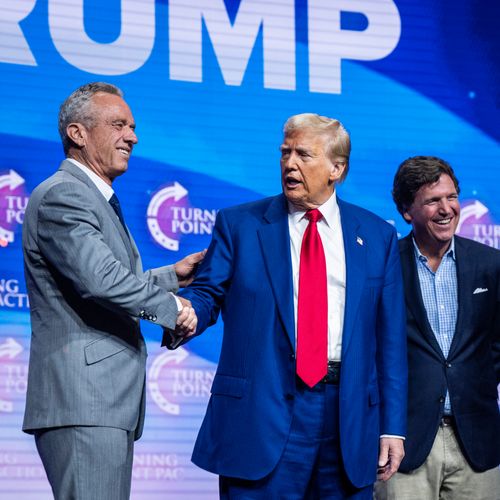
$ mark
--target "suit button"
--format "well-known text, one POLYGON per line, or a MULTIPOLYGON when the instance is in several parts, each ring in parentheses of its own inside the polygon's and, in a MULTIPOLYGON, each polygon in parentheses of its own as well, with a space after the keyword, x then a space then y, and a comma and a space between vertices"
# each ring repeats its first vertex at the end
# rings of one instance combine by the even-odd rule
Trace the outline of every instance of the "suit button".
POLYGON ((453 367, 452 366, 452 364, 450 363, 446 363, 446 367, 449 368, 453 367))
POLYGON ((290 393, 287 393, 285 396, 286 399, 289 400, 293 400, 294 398, 294 394, 290 393))
POLYGON ((440 403, 444 403, 445 399, 444 397, 440 397, 439 400, 440 403))
POLYGON ((289 357, 290 357, 290 360, 295 360, 295 354, 291 353, 289 357))

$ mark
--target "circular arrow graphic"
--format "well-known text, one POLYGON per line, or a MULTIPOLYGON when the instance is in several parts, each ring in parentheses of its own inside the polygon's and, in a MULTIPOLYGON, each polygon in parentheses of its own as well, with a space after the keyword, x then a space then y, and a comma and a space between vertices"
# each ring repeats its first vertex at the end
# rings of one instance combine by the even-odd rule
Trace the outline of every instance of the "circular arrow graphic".
POLYGON ((467 206, 461 209, 460 219, 457 228, 457 233, 459 233, 465 220, 469 219, 469 218, 473 217, 477 220, 487 213, 488 213, 489 209, 483 204, 477 200, 472 204, 467 206))
MULTIPOLYGON (((23 346, 14 339, 9 337, 5 341, 4 343, 0 344, 0 358, 6 358, 13 359, 19 355, 23 350, 23 346)), ((2 400, 0 398, 0 412, 4 412, 9 413, 13 412, 13 403, 8 401, 2 400)))
POLYGON ((151 396, 160 409, 166 413, 176 415, 180 415, 180 408, 178 404, 171 403, 161 392, 158 381, 161 370, 167 365, 172 363, 179 364, 188 356, 188 351, 181 347, 173 351, 167 351, 156 357, 148 373, 148 383, 151 396))
MULTIPOLYGON (((16 172, 12 169, 6 174, 0 175, 0 190, 6 187, 8 187, 11 191, 24 184, 25 180, 16 172)), ((0 226, 0 241, 8 243, 12 243, 14 240, 14 232, 4 228, 0 226)))
POLYGON ((186 196, 188 192, 182 185, 175 181, 174 184, 159 191, 150 201, 147 212, 147 222, 149 230, 155 241, 168 250, 178 251, 179 247, 179 242, 171 238, 164 233, 161 228, 158 221, 158 213, 160 208, 165 201, 172 198, 177 201, 186 196))
POLYGON ((14 190, 26 181, 20 176, 15 171, 11 169, 8 174, 0 175, 0 189, 4 188, 4 187, 8 186, 10 190, 14 190))

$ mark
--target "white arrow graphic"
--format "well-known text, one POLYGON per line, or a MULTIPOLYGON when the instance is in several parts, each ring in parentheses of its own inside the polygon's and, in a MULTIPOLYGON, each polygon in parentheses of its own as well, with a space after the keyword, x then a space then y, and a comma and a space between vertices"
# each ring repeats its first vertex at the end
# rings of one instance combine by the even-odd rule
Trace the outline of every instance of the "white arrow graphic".
MULTIPOLYGON (((0 189, 8 186, 10 190, 14 190, 25 182, 23 178, 17 174, 14 170, 10 169, 8 174, 0 175, 0 189)), ((8 243, 12 243, 14 240, 14 232, 6 229, 0 226, 0 240, 6 241, 8 243)))
POLYGON ((147 221, 149 230, 155 241, 165 248, 175 251, 179 250, 179 242, 167 236, 162 230, 159 225, 157 217, 159 209, 166 199, 173 198, 175 202, 187 195, 188 191, 176 181, 174 184, 159 191, 150 201, 147 212, 147 221))
POLYGON ((477 200, 473 204, 469 205, 461 210, 460 219, 457 228, 457 233, 459 233, 464 222, 471 217, 475 217, 476 220, 480 218, 490 210, 487 207, 477 200))
POLYGON ((148 373, 148 380, 149 390, 154 401, 165 413, 176 415, 180 415, 180 409, 179 405, 170 402, 160 391, 158 380, 162 368, 166 365, 173 362, 177 364, 181 363, 188 355, 188 351, 181 347, 173 351, 166 351, 162 354, 156 357, 148 373))
POLYGON ((25 182, 23 178, 17 174, 14 170, 11 169, 8 174, 0 175, 0 189, 4 188, 8 185, 10 190, 14 190, 25 182))
POLYGON ((23 350, 22 345, 17 342, 14 338, 8 337, 3 344, 0 344, 0 358, 5 357, 12 359, 18 356, 23 350))
MULTIPOLYGON (((22 345, 18 343, 15 339, 8 337, 4 343, 0 344, 0 358, 4 357, 12 359, 18 356, 23 350, 22 345)), ((9 401, 1 400, 0 398, 0 412, 5 412, 9 413, 13 412, 13 403, 9 401)))

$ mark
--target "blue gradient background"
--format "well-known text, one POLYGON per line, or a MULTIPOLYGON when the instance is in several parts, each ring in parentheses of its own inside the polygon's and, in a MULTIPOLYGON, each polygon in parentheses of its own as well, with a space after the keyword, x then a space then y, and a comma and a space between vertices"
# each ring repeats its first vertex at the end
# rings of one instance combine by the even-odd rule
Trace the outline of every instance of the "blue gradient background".
MULTIPOLYGON (((174 261, 208 245, 210 236, 188 235, 181 238, 179 252, 167 251, 155 243, 146 226, 146 212, 152 193, 176 181, 187 189, 190 206, 214 209, 279 193, 279 148, 282 126, 288 115, 312 111, 340 119, 350 131, 353 145, 349 177, 339 189, 339 195, 393 221, 401 235, 409 231, 392 204, 390 192, 394 171, 402 160, 416 154, 438 155, 450 161, 460 179, 463 200, 479 200, 489 209, 488 220, 500 225, 498 124, 499 44, 495 21, 500 11, 497 1, 396 0, 403 28, 397 48, 386 58, 370 62, 342 61, 342 94, 317 94, 308 91, 307 12, 305 1, 296 0, 296 62, 297 82, 296 91, 263 89, 262 35, 257 38, 241 87, 225 86, 208 33, 203 36, 203 83, 190 83, 168 79, 168 1, 156 1, 156 34, 154 50, 145 65, 128 75, 113 77, 89 74, 67 63, 56 50, 49 33, 47 3, 40 0, 21 26, 39 65, 31 67, 0 62, 0 176, 13 169, 25 179, 24 191, 29 194, 35 186, 56 169, 63 155, 57 131, 58 106, 71 91, 86 81, 105 80, 122 88, 135 116, 139 140, 127 173, 113 185, 122 201, 125 218, 140 248, 146 268, 174 261)), ((174 368, 161 370, 161 382, 170 399, 176 399, 181 408, 180 416, 164 414, 149 396, 145 436, 137 445, 132 498, 216 498, 217 479, 189 464, 190 453, 208 398, 209 379, 218 357, 221 335, 220 324, 187 346, 185 359, 168 361, 174 368), (186 389, 182 395, 175 392, 174 377, 195 378, 195 372, 207 377, 202 393, 186 389), (168 452, 178 466, 141 468, 143 462, 168 452)), ((44 499, 52 497, 31 438, 20 431, 24 406, 22 383, 28 358, 30 330, 28 309, 0 307, 0 344, 13 337, 24 349, 12 359, 0 354, 0 398, 13 403, 14 412, 0 412, 0 498, 44 499)), ((100 43, 112 42, 119 34, 120 1, 85 1, 85 27, 89 36, 100 43)), ((14 243, 0 249, 0 279, 18 279, 20 291, 25 293, 22 270, 21 225, 16 225, 14 243)), ((147 368, 161 355, 159 328, 144 324, 150 355, 147 368)), ((368 21, 363 14, 347 12, 342 14, 342 29, 364 30, 368 21)), ((228 15, 234 22, 240 2, 225 0, 228 15)), ((9 193, 0 188, 0 199, 9 193)))

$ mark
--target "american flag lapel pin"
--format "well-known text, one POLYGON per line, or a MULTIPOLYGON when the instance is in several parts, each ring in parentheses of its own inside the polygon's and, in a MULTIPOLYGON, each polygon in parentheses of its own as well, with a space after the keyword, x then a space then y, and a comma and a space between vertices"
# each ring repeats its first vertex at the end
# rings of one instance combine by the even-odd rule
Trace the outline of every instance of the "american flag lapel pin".
POLYGON ((359 245, 363 246, 364 243, 362 238, 358 236, 357 235, 357 239, 356 240, 359 245))

